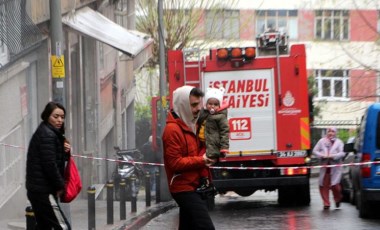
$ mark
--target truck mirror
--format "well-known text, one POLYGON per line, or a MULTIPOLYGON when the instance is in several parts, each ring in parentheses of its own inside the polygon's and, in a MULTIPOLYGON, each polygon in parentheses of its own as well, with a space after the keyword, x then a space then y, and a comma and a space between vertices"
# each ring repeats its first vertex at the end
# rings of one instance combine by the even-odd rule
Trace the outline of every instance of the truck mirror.
POLYGON ((351 152, 355 152, 354 147, 354 143, 346 143, 345 145, 344 143, 344 147, 343 151, 347 153, 351 152))

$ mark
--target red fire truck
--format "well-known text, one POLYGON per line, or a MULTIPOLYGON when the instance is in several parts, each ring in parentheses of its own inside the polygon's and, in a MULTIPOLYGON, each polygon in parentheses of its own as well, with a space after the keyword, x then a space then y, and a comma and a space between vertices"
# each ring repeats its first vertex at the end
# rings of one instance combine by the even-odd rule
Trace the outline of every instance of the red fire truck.
POLYGON ((287 54, 259 55, 262 50, 255 47, 236 47, 212 49, 207 56, 194 55, 194 50, 178 50, 168 51, 168 64, 169 98, 171 102, 172 92, 177 88, 184 85, 191 85, 202 88, 204 90, 208 87, 224 87, 226 90, 224 98, 229 104, 228 115, 230 130, 230 146, 229 153, 212 167, 213 182, 219 193, 223 194, 228 191, 233 191, 242 196, 249 196, 258 190, 273 191, 278 190, 278 204, 293 204, 308 205, 310 201, 309 180, 310 170, 306 167, 310 149, 309 108, 305 49, 304 45, 297 44, 291 46, 287 54), (187 58, 192 54, 192 59, 187 58))

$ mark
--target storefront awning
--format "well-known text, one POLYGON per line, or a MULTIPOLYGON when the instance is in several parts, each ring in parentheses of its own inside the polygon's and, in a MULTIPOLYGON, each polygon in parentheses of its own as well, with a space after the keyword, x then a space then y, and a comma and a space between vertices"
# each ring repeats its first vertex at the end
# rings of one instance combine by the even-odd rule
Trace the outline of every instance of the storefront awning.
MULTIPOLYGON (((152 56, 152 52, 153 40, 146 34, 129 30, 128 30, 88 7, 77 10, 74 14, 67 14, 62 19, 63 23, 77 31, 109 45, 121 51, 130 57, 144 63, 152 56)), ((140 66, 137 62, 134 66, 140 66)))

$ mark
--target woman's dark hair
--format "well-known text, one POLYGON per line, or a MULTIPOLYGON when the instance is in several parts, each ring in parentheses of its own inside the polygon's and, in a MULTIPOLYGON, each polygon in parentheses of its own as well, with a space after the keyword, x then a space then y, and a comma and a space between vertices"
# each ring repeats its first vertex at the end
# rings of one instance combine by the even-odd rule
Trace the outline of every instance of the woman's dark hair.
MULTIPOLYGON (((49 101, 45 107, 45 108, 41 114, 41 118, 44 122, 48 122, 48 120, 53 111, 57 108, 62 109, 65 115, 66 115, 66 113, 65 109, 63 105, 57 102, 53 102, 51 101, 50 103, 49 101)), ((63 135, 64 133, 64 122, 60 130, 63 135)))
POLYGON ((47 122, 49 117, 53 111, 54 109, 59 108, 63 110, 64 114, 66 114, 65 108, 64 108, 62 104, 55 102, 48 102, 46 106, 45 107, 45 108, 41 114, 41 119, 46 122, 47 122))

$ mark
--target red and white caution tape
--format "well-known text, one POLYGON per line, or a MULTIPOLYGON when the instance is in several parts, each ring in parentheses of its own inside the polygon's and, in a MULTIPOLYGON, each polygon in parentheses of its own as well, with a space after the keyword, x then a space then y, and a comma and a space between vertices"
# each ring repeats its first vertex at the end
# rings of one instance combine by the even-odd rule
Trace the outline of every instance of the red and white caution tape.
MULTIPOLYGON (((338 167, 349 166, 358 166, 363 165, 380 164, 380 162, 361 162, 359 163, 348 163, 344 164, 326 165, 304 166, 292 166, 280 167, 282 166, 276 167, 236 167, 216 166, 212 166, 209 168, 216 169, 237 170, 261 170, 292 169, 303 169, 307 168, 307 169, 328 168, 338 167)), ((130 161, 114 159, 110 159, 97 157, 78 155, 74 155, 74 154, 71 156, 82 158, 97 160, 104 160, 114 162, 129 163, 134 165, 135 164, 145 165, 158 166, 164 166, 164 164, 160 163, 138 162, 140 161, 130 161)))
MULTIPOLYGON (((214 169, 237 170, 261 170, 294 169, 307 169, 330 168, 336 167, 353 166, 359 166, 363 165, 380 164, 380 161, 368 161, 370 162, 348 163, 342 164, 328 165, 324 165, 302 166, 288 166, 280 167, 282 166, 274 167, 237 167, 215 166, 211 166, 210 168, 214 169)), ((133 165, 137 164, 142 165, 161 166, 165 165, 161 163, 155 163, 136 161, 129 161, 116 159, 112 159, 100 157, 87 156, 76 154, 72 154, 72 156, 80 158, 95 160, 103 160, 112 162, 123 163, 128 163, 133 165)), ((24 148, 19 146, 0 143, 0 145, 10 147, 24 149, 24 148)))
POLYGON ((26 149, 24 148, 19 146, 13 145, 2 143, 0 143, 0 145, 7 147, 19 148, 20 149, 26 149))
POLYGON ((160 166, 164 166, 164 164, 158 163, 143 162, 135 161, 131 161, 115 159, 103 158, 90 156, 86 156, 74 154, 72 154, 72 156, 82 158, 96 160, 103 160, 112 162, 125 163, 129 163, 133 165, 137 164, 144 165, 160 166))
POLYGON ((348 163, 344 164, 326 165, 304 166, 292 166, 280 167, 282 166, 276 167, 226 167, 212 166, 209 168, 217 169, 236 170, 263 170, 290 169, 308 169, 327 168, 339 167, 348 166, 356 166, 363 165, 380 164, 380 162, 362 162, 358 163, 348 163))

